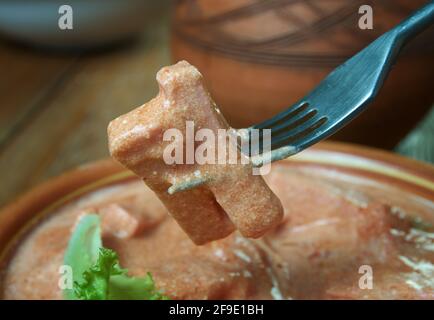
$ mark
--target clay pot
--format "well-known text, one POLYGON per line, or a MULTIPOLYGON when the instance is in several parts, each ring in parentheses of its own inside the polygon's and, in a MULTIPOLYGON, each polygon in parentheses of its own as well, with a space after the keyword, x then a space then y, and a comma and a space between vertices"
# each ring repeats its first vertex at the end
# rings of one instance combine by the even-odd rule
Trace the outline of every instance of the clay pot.
MULTIPOLYGON (((184 59, 197 66, 204 76, 213 96, 232 126, 243 127, 267 119, 296 102, 310 91, 333 69, 426 2, 426 0, 362 1, 335 0, 331 1, 315 0, 308 1, 290 0, 257 1, 253 0, 188 0, 176 2, 173 14, 172 41, 172 54, 173 62, 184 59), (359 15, 358 10, 361 4, 371 4, 374 15, 374 30, 361 30, 358 26, 359 15)), ((433 27, 412 42, 401 56, 376 100, 365 113, 335 135, 334 139, 354 142, 391 149, 423 116, 434 101, 434 64, 433 27)))

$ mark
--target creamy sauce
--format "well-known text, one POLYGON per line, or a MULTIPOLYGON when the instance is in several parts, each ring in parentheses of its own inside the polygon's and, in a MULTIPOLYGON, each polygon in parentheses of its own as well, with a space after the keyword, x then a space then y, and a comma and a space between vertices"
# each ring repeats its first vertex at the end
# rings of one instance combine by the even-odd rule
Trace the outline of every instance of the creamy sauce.
POLYGON ((381 189, 354 184, 334 183, 316 173, 309 173, 277 164, 266 178, 270 187, 280 199, 285 210, 284 221, 259 240, 246 239, 237 232, 222 240, 215 241, 202 246, 196 246, 168 214, 155 195, 139 181, 130 182, 91 193, 59 209, 38 225, 22 241, 11 260, 2 281, 4 299, 61 299, 62 295, 57 283, 60 276, 58 270, 75 221, 85 208, 103 209, 115 205, 122 206, 150 223, 125 238, 109 232, 103 232, 103 245, 119 252, 121 263, 133 275, 143 275, 148 271, 152 273, 158 286, 173 299, 284 299, 387 298, 434 298, 434 228, 415 216, 429 217, 433 213, 421 210, 409 200, 404 201, 398 191, 381 193, 381 189), (363 274, 359 273, 361 266, 369 266, 373 272, 373 289, 361 289, 359 283, 363 274), (388 198, 386 194, 395 194, 388 198))

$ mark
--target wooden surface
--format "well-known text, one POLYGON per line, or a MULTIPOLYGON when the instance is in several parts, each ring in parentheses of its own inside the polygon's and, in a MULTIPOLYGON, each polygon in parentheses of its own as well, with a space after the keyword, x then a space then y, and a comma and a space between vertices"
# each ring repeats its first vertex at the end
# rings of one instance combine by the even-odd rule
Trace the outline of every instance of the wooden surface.
POLYGON ((155 73, 170 61, 168 45, 168 27, 167 18, 161 18, 158 24, 153 25, 151 32, 145 32, 137 41, 118 48, 87 54, 77 52, 72 54, 43 52, 34 50, 0 40, 0 167, 1 173, 0 206, 42 181, 86 162, 108 156, 106 129, 108 122, 115 117, 128 111, 152 98, 157 92, 155 73))

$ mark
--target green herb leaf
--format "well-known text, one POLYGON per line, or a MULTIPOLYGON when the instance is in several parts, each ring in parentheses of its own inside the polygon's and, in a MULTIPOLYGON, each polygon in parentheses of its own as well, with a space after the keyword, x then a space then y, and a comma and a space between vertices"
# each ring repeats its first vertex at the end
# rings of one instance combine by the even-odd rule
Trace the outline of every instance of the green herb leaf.
POLYGON ((90 300, 105 300, 109 299, 110 285, 109 286, 111 276, 120 275, 126 272, 120 268, 117 254, 112 250, 104 248, 100 248, 99 256, 97 262, 83 273, 83 282, 74 282, 74 290, 75 294, 79 299, 90 300))
MULTIPOLYGON (((73 271, 73 276, 74 282, 79 282, 83 281, 84 272, 97 261, 100 248, 102 247, 101 233, 100 228, 100 219, 98 215, 94 214, 89 214, 82 217, 77 224, 71 237, 64 257, 64 264, 70 266, 73 271)), ((78 299, 73 289, 64 289, 64 295, 65 299, 72 300, 78 299)))
POLYGON ((71 238, 65 257, 65 264, 70 265, 73 270, 74 276, 74 280, 73 290, 64 290, 64 295, 66 299, 98 300, 164 300, 169 299, 156 289, 154 281, 150 273, 143 277, 131 277, 127 275, 127 270, 120 268, 118 254, 112 250, 102 247, 100 232, 100 223, 99 216, 95 215, 85 215, 79 222, 71 238))
POLYGON ((111 277, 110 282, 109 300, 168 300, 168 297, 164 295, 156 289, 154 281, 150 273, 147 273, 145 277, 141 278, 135 277, 130 277, 125 274, 111 277))

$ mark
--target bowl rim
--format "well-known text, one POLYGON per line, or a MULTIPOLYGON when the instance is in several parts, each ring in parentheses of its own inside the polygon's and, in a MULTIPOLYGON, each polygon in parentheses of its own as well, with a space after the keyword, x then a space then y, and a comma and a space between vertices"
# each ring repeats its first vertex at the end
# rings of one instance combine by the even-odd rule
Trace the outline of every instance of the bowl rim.
MULTIPOLYGON (((9 254, 19 238, 48 213, 70 200, 100 187, 136 178, 134 174, 110 158, 106 158, 79 166, 34 187, 12 201, 0 210, 0 271, 8 259, 9 254)), ((326 141, 318 144, 284 161, 295 165, 312 166, 324 168, 345 170, 377 180, 381 177, 384 181, 403 186, 412 187, 412 192, 430 200, 434 203, 434 165, 407 158, 391 152, 354 144, 330 141, 326 141)))

